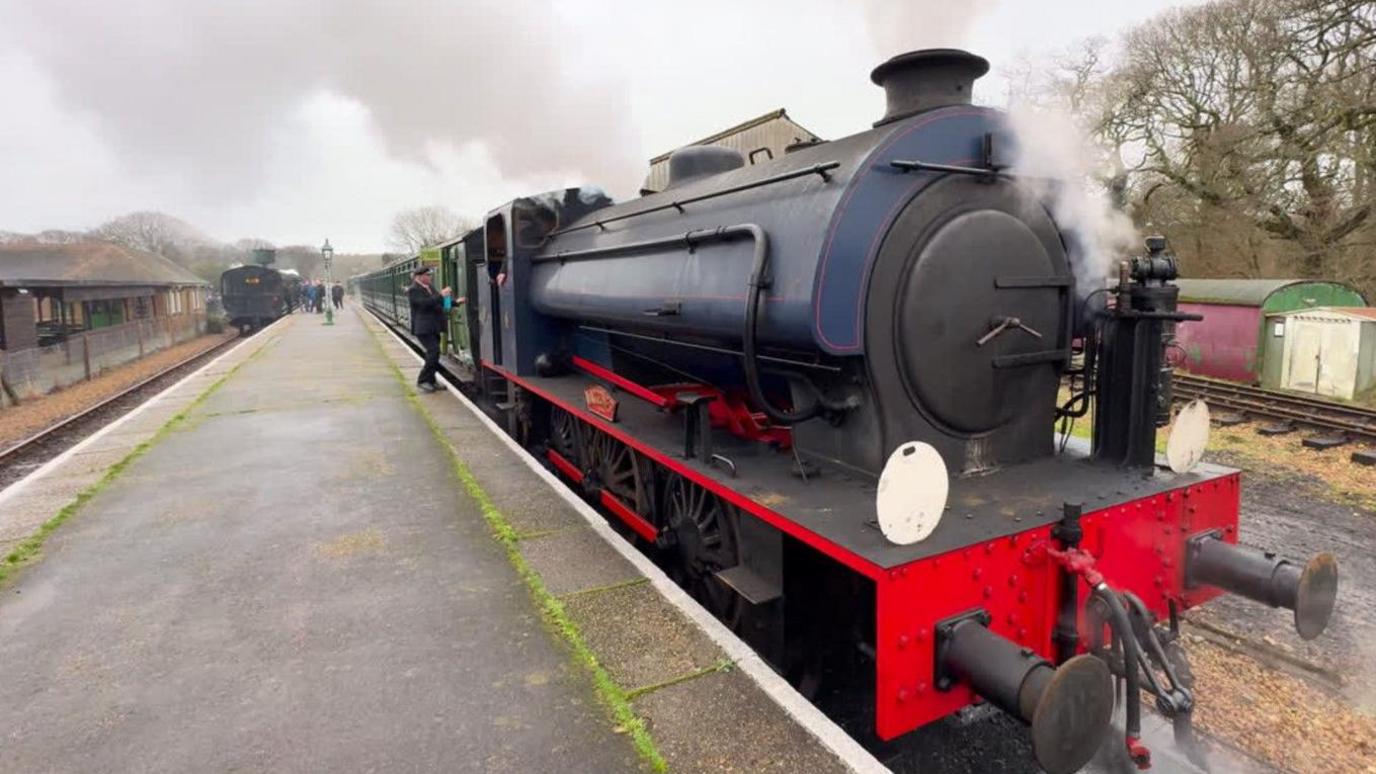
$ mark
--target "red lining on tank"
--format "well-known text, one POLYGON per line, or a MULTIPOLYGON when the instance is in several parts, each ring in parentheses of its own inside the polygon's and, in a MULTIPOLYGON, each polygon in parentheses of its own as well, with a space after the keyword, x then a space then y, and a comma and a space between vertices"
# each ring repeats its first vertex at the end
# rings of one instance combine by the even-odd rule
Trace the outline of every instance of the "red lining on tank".
MULTIPOLYGON (((826 280, 827 269, 836 231, 843 219, 851 199, 860 186, 860 181, 875 168, 872 161, 902 140, 911 136, 916 130, 936 121, 948 118, 964 118, 989 114, 988 109, 970 107, 936 114, 915 122, 904 130, 896 132, 882 144, 867 155, 858 171, 848 183, 848 187, 837 206, 827 230, 820 262, 814 277, 814 289, 812 301, 814 334, 825 344, 837 352, 855 351, 861 349, 863 333, 858 328, 855 332, 856 341, 846 344, 837 344, 828 339, 821 325, 820 301, 826 280)), ((867 282, 862 282, 860 287, 862 296, 867 282)), ((869 269, 867 264, 863 276, 868 277, 869 269)), ((871 257, 867 254, 867 263, 871 257)), ((875 234, 887 233, 879 231, 875 234)))

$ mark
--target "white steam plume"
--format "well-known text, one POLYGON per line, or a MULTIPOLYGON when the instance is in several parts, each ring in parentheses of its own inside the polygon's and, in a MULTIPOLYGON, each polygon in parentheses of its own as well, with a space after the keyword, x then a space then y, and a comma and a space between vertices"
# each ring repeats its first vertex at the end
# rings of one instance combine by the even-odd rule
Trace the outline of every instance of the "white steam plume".
POLYGON ((1107 176, 1100 162, 1102 154, 1077 120, 1062 111, 1014 106, 1008 113, 1009 126, 1014 134, 1017 155, 1011 171, 1049 203, 1053 216, 1062 230, 1068 233, 1067 246, 1077 284, 1077 294, 1082 297, 1108 285, 1122 256, 1140 249, 1140 239, 1134 224, 1126 214, 1113 206, 1107 189, 1102 182, 1107 176))
POLYGON ((964 47, 967 43, 967 37, 981 17, 998 4, 998 0, 964 0, 958 3, 947 0, 863 0, 862 6, 869 35, 881 61, 897 54, 923 48, 946 47, 964 47))
POLYGON ((55 82, 60 100, 95 118, 126 164, 142 173, 167 174, 192 182, 195 192, 213 201, 250 197, 263 180, 275 136, 301 106, 325 93, 366 106, 391 156, 426 163, 433 142, 462 147, 476 140, 485 145, 506 178, 563 173, 610 185, 633 185, 641 170, 622 85, 616 77, 577 67, 579 41, 562 28, 554 0, 406 0, 244 0, 228 3, 146 0, 112 3, 99 0, 0 0, 0 25, 55 82))

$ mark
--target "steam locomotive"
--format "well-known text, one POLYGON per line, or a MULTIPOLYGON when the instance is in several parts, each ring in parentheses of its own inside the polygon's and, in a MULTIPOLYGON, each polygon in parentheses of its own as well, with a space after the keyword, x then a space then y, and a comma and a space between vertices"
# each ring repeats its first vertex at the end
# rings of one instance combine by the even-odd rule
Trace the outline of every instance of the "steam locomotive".
POLYGON ((1176 262, 1161 238, 1120 263, 1116 286, 1090 287, 1071 270, 1081 238, 1058 223, 1044 195, 1012 171, 1019 149, 1002 113, 970 104, 971 87, 989 64, 964 50, 939 49, 894 56, 871 74, 886 93, 888 111, 871 129, 752 165, 723 147, 690 147, 672 155, 667 189, 616 205, 595 189, 575 189, 514 200, 490 212, 481 227, 420 257, 354 280, 366 306, 395 321, 408 270, 429 261, 465 301, 453 316, 451 369, 517 439, 592 500, 692 593, 805 693, 863 698, 878 738, 890 740, 978 702, 987 701, 1029 724, 1035 759, 1050 773, 1081 768, 1108 737, 1117 681, 1125 684, 1125 750, 1144 768, 1150 755, 1138 739, 1143 689, 1186 737, 1194 699, 1177 625, 1180 612, 1227 591, 1292 611, 1302 637, 1315 637, 1326 627, 1336 594, 1337 567, 1327 553, 1301 563, 1237 545, 1240 475, 1198 460, 1208 420, 1176 421, 1168 467, 1156 456, 1156 434, 1171 418, 1170 371, 1162 355, 1177 327, 1192 318, 1176 310, 1176 262), (1058 442, 1052 427, 1079 416, 1092 421, 1092 444, 1058 442), (1074 394, 1064 403, 1057 392, 1068 379, 1074 394))
POLYGON ((289 311, 290 298, 295 288, 284 274, 265 265, 249 264, 229 269, 222 273, 220 280, 221 299, 229 323, 244 332, 256 330, 276 320, 289 311))

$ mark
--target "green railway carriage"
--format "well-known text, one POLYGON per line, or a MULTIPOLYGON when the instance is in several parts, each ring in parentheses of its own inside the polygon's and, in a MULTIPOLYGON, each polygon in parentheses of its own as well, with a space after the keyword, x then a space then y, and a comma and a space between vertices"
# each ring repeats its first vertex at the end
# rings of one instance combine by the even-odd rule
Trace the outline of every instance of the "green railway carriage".
POLYGON ((423 248, 417 255, 395 261, 375 271, 352 278, 350 282, 363 305, 404 331, 410 331, 410 310, 405 291, 412 281, 412 272, 422 266, 430 267, 435 276, 435 287, 450 287, 455 301, 441 345, 442 354, 470 369, 474 364, 472 336, 477 329, 476 304, 459 303, 461 298, 466 300, 475 270, 475 263, 469 256, 482 256, 482 233, 477 230, 442 244, 423 248))
POLYGON ((474 298, 470 298, 471 293, 477 286, 477 271, 478 261, 483 255, 483 234, 477 229, 439 246, 440 262, 440 287, 447 286, 451 288, 455 302, 455 307, 449 318, 446 352, 469 369, 475 365, 475 338, 479 329, 477 315, 479 306, 474 298))

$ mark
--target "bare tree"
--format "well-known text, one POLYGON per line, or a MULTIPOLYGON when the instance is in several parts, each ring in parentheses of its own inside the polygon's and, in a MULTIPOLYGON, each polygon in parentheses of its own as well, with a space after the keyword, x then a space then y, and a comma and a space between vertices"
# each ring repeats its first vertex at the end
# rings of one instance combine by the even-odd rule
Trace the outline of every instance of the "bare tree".
POLYGON ((277 267, 284 269, 295 269, 302 277, 313 278, 323 275, 323 258, 318 247, 303 245, 289 245, 277 250, 277 267))
POLYGON ((1139 153, 1130 169, 1137 217, 1188 231, 1196 262, 1211 273, 1248 274, 1279 268, 1306 276, 1369 280, 1369 261, 1357 260, 1371 245, 1370 223, 1376 202, 1376 5, 1367 0, 1226 0, 1170 13, 1133 31, 1125 41, 1125 59, 1112 77, 1121 100, 1102 123, 1139 153))
POLYGON ((196 246, 210 242, 209 238, 190 224, 173 216, 154 211, 140 211, 121 216, 105 223, 92 231, 90 236, 131 248, 155 253, 174 260, 185 261, 196 246))
POLYGON ((275 249, 276 245, 269 241, 259 238, 242 238, 235 241, 232 246, 241 253, 251 256, 254 251, 260 249, 275 249))
POLYGON ((1376 245, 1376 24, 1376 4, 1368 0, 1217 0, 1208 4, 1170 11, 1130 31, 1116 45, 1094 40, 1050 60, 1022 64, 1010 74, 1010 103, 1021 101, 1073 111, 1097 139, 1115 173, 1108 182, 1140 226, 1168 234, 1190 274, 1197 276, 1293 275, 1344 279, 1376 292, 1376 263, 1369 258, 1376 245))
POLYGON ((1042 113, 1059 113, 1071 117, 1082 132, 1097 141, 1083 150, 1089 157, 1079 166, 1092 171, 1093 183, 1104 188, 1116 208, 1126 208, 1127 171, 1123 156, 1127 139, 1119 129, 1108 120, 1116 114, 1122 96, 1117 92, 1110 61, 1114 53, 1108 39, 1096 35, 1042 59, 1021 58, 1003 72, 1009 86, 1006 98, 1010 110, 1030 109, 1042 113))
POLYGON ((84 241, 90 238, 83 232, 58 229, 47 229, 36 234, 35 237, 38 242, 46 244, 72 244, 84 241))
POLYGON ((445 207, 432 205, 404 210, 394 217, 388 239, 389 245, 401 252, 414 254, 424 247, 439 244, 463 233, 473 227, 472 222, 445 207))
POLYGON ((0 244, 71 244, 80 242, 90 239, 85 232, 73 231, 58 229, 48 229, 34 234, 28 234, 5 231, 0 231, 0 244))

